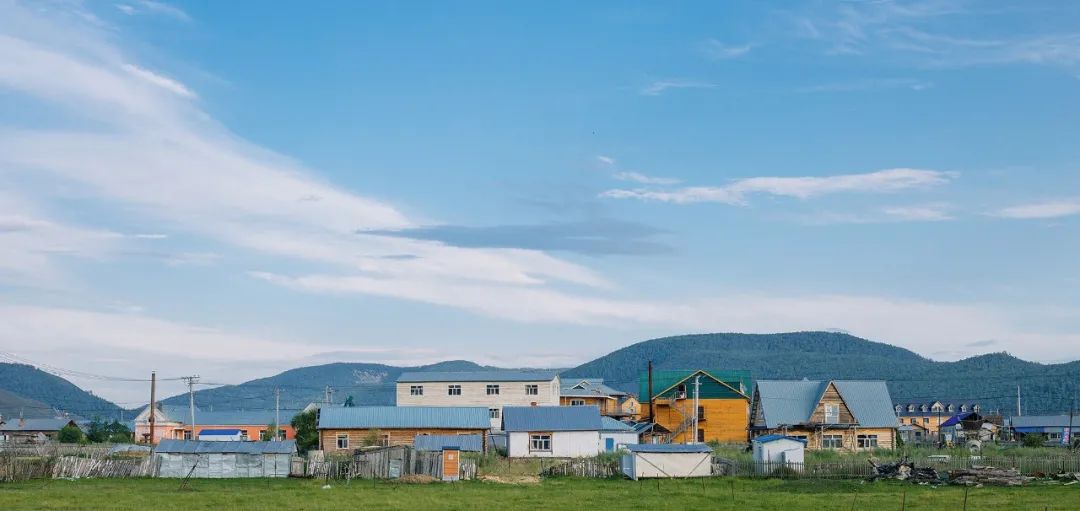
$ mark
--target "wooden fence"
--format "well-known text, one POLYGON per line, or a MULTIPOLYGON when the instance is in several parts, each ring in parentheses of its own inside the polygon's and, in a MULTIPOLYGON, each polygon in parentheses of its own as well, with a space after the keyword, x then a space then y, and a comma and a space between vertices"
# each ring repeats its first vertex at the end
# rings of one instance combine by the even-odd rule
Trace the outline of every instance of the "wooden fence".
POLYGON ((59 478, 121 478, 154 476, 157 472, 157 464, 153 457, 149 456, 138 458, 112 458, 104 456, 15 456, 7 454, 0 457, 0 481, 7 482, 36 479, 59 478))
POLYGON ((618 461, 610 461, 594 458, 578 458, 559 463, 543 469, 540 475, 545 476, 570 476, 594 478, 603 478, 620 477, 621 473, 618 461))
MULTIPOLYGON (((735 461, 714 457, 712 474, 718 476, 725 476, 794 479, 861 479, 869 477, 874 474, 874 469, 867 458, 852 458, 840 460, 820 461, 810 461, 802 463, 758 462, 744 460, 735 461)), ((979 466, 989 466, 1005 469, 1016 469, 1023 475, 1039 477, 1064 472, 1080 472, 1080 456, 1014 457, 955 456, 946 458, 919 457, 912 460, 915 467, 932 467, 940 473, 979 466)))

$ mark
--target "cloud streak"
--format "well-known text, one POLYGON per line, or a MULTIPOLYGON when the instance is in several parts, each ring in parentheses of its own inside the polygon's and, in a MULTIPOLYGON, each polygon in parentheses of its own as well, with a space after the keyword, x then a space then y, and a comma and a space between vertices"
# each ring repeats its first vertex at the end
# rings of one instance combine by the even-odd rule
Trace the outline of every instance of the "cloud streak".
POLYGON ((748 44, 736 45, 731 45, 723 43, 715 39, 707 39, 704 44, 704 49, 705 55, 714 60, 727 60, 739 58, 748 54, 752 49, 752 45, 748 44))
POLYGON ((686 89, 710 89, 717 86, 710 82, 686 79, 669 79, 655 81, 639 89, 639 94, 647 96, 659 96, 671 90, 686 89))
POLYGON ((1080 200, 1057 200, 1020 205, 1004 208, 994 213, 995 216, 1013 219, 1049 219, 1080 215, 1080 200))
POLYGON ((603 198, 628 199, 685 204, 711 202, 735 205, 746 205, 750 195, 761 194, 806 199, 834 193, 885 193, 946 184, 954 177, 952 173, 930 170, 903 168, 896 168, 861 174, 852 174, 821 177, 757 177, 738 180, 723 186, 708 186, 686 187, 670 190, 642 189, 612 189, 599 194, 603 198))

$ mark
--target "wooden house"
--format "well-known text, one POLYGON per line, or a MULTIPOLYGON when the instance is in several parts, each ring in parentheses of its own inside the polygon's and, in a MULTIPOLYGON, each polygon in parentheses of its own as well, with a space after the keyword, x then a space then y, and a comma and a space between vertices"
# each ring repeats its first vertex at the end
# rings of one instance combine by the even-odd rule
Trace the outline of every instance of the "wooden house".
POLYGON ((899 426, 885 382, 881 381, 758 381, 755 387, 751 415, 750 429, 753 437, 777 434, 807 441, 807 449, 828 449, 861 450, 881 448, 891 449, 899 426))
POLYGON ((651 393, 647 373, 641 374, 639 399, 641 399, 640 420, 657 425, 651 431, 667 431, 657 441, 672 443, 705 442, 711 441, 726 442, 746 442, 748 438, 750 374, 745 371, 669 370, 653 371, 651 393), (697 394, 697 410, 693 408, 697 394), (697 432, 693 429, 696 422, 697 432))
POLYGON ((32 418, 26 419, 21 418, 14 419, 0 420, 0 444, 20 444, 29 445, 50 443, 55 441, 60 430, 67 426, 78 426, 73 420, 66 418, 32 418))
POLYGON ((596 456, 601 450, 601 432, 604 428, 599 409, 593 406, 572 406, 568 407, 506 407, 502 427, 507 436, 507 457, 549 457, 560 458, 596 456))
POLYGON ((349 451, 370 445, 387 446, 405 445, 412 446, 417 435, 479 435, 485 439, 490 428, 488 407, 408 407, 372 406, 360 407, 323 408, 319 411, 318 424, 320 449, 328 452, 349 451))
POLYGON ((638 410, 639 406, 636 400, 626 392, 615 389, 605 384, 603 379, 595 378, 562 380, 560 390, 560 406, 595 406, 599 408, 601 415, 619 418, 633 416, 638 410))
POLYGON ((506 406, 554 406, 559 404, 560 379, 555 371, 532 370, 498 370, 492 371, 449 372, 406 372, 401 374, 396 382, 396 404, 400 407, 425 406, 430 407, 485 407, 488 411, 490 429, 500 429, 502 409, 506 406))

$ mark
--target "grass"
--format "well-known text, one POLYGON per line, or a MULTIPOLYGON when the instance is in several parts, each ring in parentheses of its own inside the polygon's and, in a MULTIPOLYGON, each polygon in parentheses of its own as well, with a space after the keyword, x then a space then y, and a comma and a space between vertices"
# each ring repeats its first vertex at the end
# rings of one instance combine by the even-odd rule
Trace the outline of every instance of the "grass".
MULTIPOLYGON (((724 478, 662 481, 594 480, 558 478, 531 485, 513 485, 479 482, 415 485, 372 481, 331 482, 331 489, 321 489, 322 481, 293 479, 191 480, 191 490, 180 491, 178 479, 111 479, 68 481, 34 481, 0 484, 0 509, 108 509, 112 510, 297 509, 454 509, 474 511, 484 509, 562 509, 579 511, 585 509, 687 509, 697 505, 699 509, 740 510, 863 510, 900 509, 900 502, 906 492, 906 511, 962 509, 965 489, 958 487, 935 488, 892 482, 867 483, 834 481, 749 480, 724 478)), ((1080 486, 1034 486, 1019 488, 970 488, 968 509, 1051 510, 1080 509, 1080 486)))

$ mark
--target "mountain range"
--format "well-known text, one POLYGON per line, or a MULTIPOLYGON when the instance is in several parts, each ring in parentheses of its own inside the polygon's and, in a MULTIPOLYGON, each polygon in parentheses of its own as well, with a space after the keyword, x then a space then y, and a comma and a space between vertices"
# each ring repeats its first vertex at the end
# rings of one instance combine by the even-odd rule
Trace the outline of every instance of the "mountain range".
MULTIPOLYGON (((997 410, 1009 416, 1015 412, 1017 384, 1021 387, 1023 414, 1067 413, 1080 392, 1080 361, 1058 364, 1043 364, 1025 361, 1003 353, 982 355, 954 362, 932 361, 906 349, 834 332, 797 332, 777 334, 749 334, 727 333, 673 336, 636 343, 561 373, 563 378, 600 377, 613 387, 637 394, 639 377, 651 359, 656 370, 693 368, 750 370, 754 379, 886 379, 895 402, 918 402, 934 400, 962 400, 980 403, 985 411, 997 410)), ((196 391, 196 405, 203 409, 272 409, 275 405, 275 389, 279 389, 282 409, 296 409, 314 401, 323 402, 330 386, 333 402, 340 403, 350 397, 355 405, 394 405, 394 381, 403 371, 482 371, 498 369, 460 360, 415 367, 403 367, 365 363, 337 363, 292 369, 279 374, 239 384, 196 391)), ((0 389, 84 416, 119 412, 119 407, 88 393, 58 377, 24 365, 0 363, 0 389)), ((187 394, 162 399, 164 404, 187 405, 187 394)))

